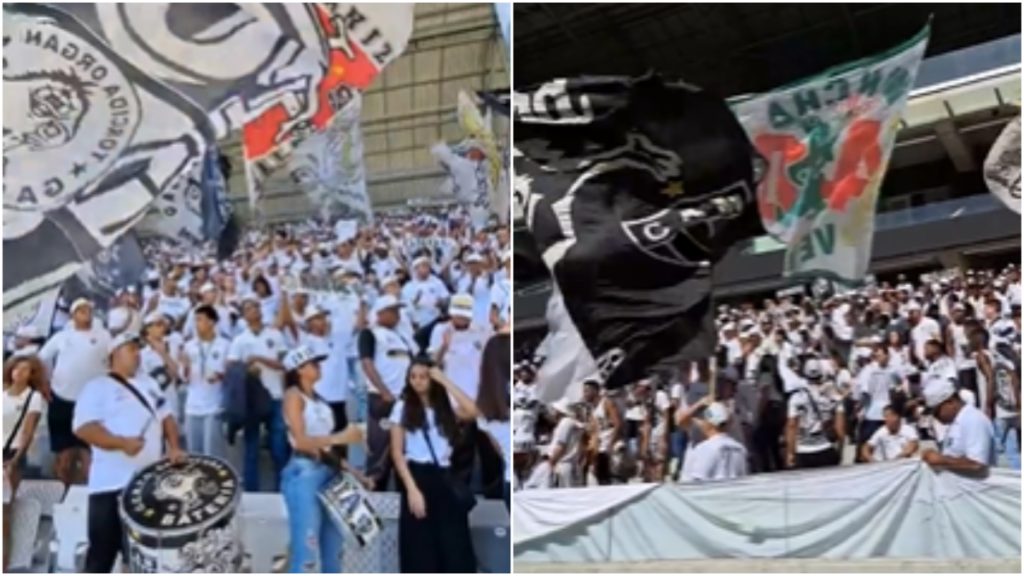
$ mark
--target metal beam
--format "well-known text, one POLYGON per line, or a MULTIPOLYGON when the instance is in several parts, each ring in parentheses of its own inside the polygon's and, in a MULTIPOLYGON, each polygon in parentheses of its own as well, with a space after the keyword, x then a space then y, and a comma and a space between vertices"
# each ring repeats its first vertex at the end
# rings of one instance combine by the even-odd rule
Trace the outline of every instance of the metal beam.
POLYGON ((963 141, 953 119, 948 119, 937 122, 934 127, 935 133, 938 139, 950 158, 957 172, 962 173, 972 172, 977 170, 977 165, 971 152, 963 141))

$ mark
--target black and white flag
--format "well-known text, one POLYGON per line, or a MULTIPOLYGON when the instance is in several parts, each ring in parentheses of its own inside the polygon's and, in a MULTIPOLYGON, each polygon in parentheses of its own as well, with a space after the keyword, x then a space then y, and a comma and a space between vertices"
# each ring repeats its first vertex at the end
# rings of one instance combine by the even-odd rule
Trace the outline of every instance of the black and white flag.
POLYGON ((1019 214, 1021 213, 1021 118, 1019 116, 1008 123, 993 145, 984 163, 984 177, 990 192, 1009 208, 1019 214))
MULTIPOLYGON (((344 14, 359 14, 338 4, 329 10, 312 4, 132 3, 85 3, 77 4, 8 4, 4 6, 4 252, 4 310, 27 306, 52 291, 141 220, 159 198, 158 211, 174 206, 174 218, 185 218, 188 222, 161 223, 163 233, 197 235, 195 223, 203 223, 203 197, 190 183, 189 175, 201 174, 205 150, 215 140, 245 128, 244 142, 263 137, 267 153, 313 131, 312 116, 322 110, 325 124, 334 109, 320 105, 332 95, 322 87, 338 35, 336 21, 344 14)), ((411 27, 412 6, 398 6, 381 18, 380 26, 397 22, 401 31, 411 27)), ((389 43, 379 59, 386 62, 397 54, 389 43)))
POLYGON ((4 8, 4 253, 4 308, 15 308, 51 292, 138 222, 161 191, 184 174, 214 137, 204 112, 176 91, 142 72, 77 18, 57 8, 44 5, 20 5, 4 8))
POLYGON ((604 385, 615 389, 654 373, 678 370, 682 360, 711 357, 715 343, 711 299, 711 268, 733 243, 762 231, 756 208, 755 185, 762 162, 724 100, 682 83, 671 84, 654 75, 637 79, 587 78, 553 81, 513 95, 515 192, 545 263, 552 272, 572 320, 595 361, 604 385))

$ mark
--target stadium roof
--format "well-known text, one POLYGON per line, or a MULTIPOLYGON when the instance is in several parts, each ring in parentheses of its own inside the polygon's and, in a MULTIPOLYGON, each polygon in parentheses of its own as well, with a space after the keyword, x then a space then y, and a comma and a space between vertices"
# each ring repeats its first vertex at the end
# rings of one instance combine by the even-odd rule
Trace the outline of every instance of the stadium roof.
POLYGON ((768 90, 843 63, 880 52, 912 37, 932 17, 932 34, 926 58, 1021 32, 1021 4, 659 4, 519 4, 514 5, 515 84, 523 86, 561 76, 584 74, 639 74, 651 69, 683 79, 725 96, 768 90))

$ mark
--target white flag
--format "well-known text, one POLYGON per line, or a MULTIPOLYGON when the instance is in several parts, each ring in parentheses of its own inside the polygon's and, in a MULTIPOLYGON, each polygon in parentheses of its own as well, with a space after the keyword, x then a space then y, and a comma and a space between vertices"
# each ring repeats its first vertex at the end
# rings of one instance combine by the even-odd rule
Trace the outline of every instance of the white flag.
POLYGON ((1019 214, 1021 213, 1021 117, 1019 116, 1008 124, 993 145, 984 163, 984 177, 989 190, 1009 208, 1019 214))

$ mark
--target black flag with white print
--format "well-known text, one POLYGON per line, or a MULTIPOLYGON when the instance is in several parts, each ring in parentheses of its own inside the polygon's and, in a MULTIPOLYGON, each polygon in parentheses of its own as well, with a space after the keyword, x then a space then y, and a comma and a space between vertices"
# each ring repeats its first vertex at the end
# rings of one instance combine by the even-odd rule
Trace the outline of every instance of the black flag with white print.
POLYGON ((513 94, 515 193, 546 266, 552 271, 571 318, 597 364, 606 386, 615 389, 655 373, 678 370, 682 360, 711 357, 715 344, 711 300, 711 268, 735 242, 762 233, 754 193, 762 162, 724 100, 697 88, 651 75, 639 78, 580 78, 554 81, 513 94))

